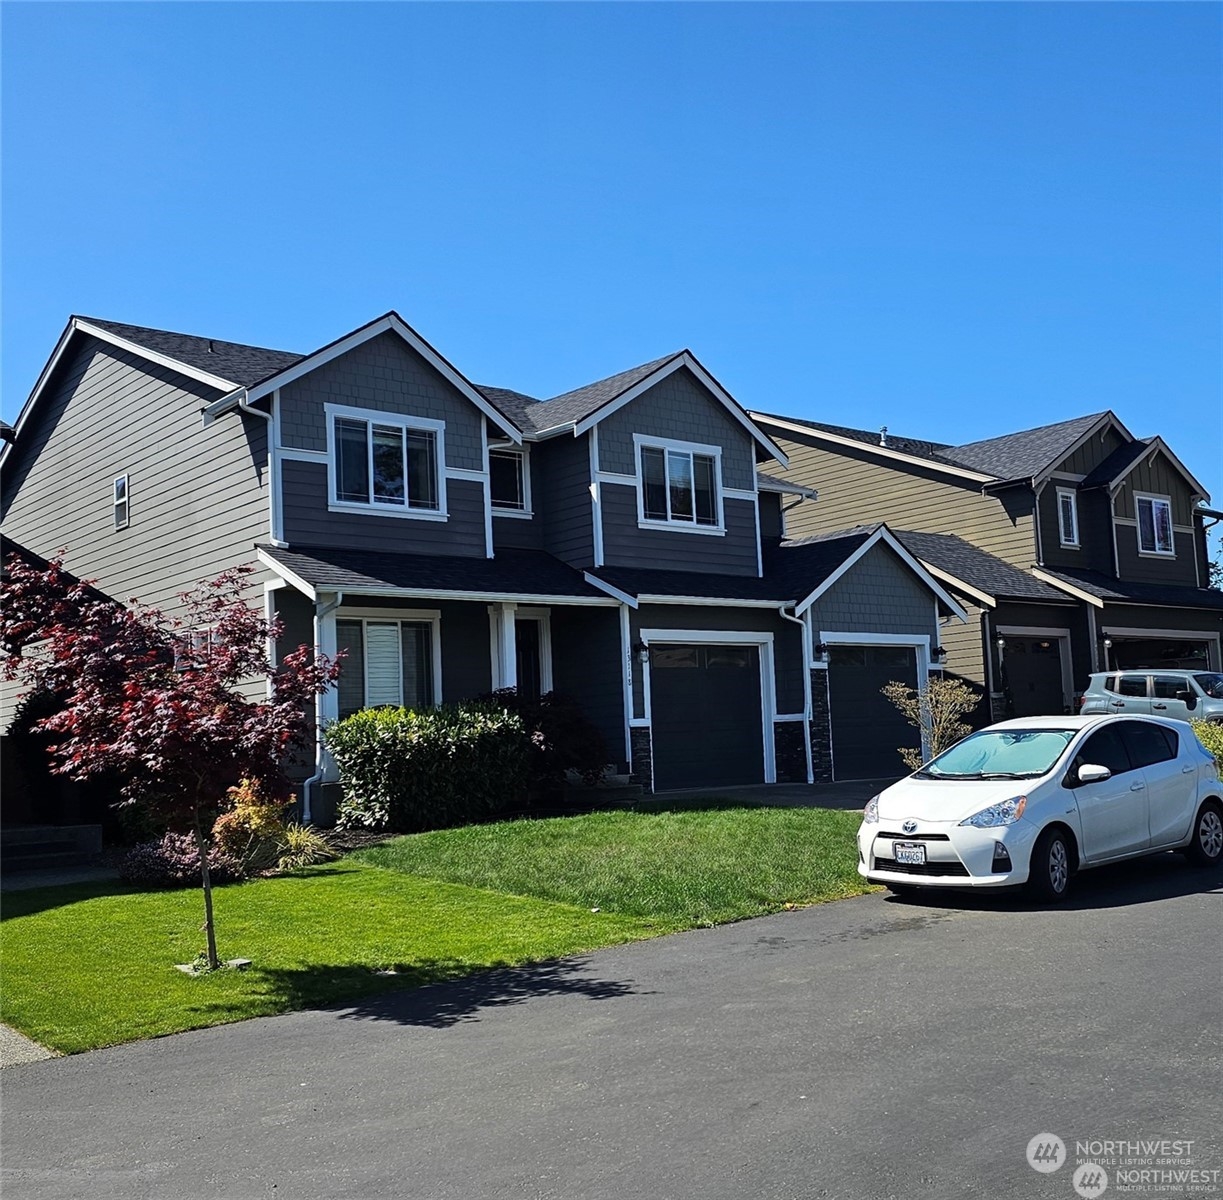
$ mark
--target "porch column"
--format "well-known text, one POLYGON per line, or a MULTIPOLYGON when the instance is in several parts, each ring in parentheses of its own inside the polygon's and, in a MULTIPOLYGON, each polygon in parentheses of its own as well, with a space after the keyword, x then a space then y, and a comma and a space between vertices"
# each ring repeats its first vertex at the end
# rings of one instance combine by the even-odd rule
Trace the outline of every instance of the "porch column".
POLYGON ((494 676, 493 683, 495 689, 517 687, 516 629, 515 624, 517 605, 511 601, 489 605, 489 610, 494 652, 493 658, 494 676))

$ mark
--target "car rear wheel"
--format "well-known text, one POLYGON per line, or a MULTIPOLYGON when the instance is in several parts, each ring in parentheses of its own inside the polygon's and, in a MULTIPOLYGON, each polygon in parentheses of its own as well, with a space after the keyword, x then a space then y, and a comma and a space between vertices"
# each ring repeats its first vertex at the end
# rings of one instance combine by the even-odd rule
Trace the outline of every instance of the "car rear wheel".
POLYGON ((1074 859, 1068 833, 1061 829, 1051 828, 1042 832, 1033 849, 1028 880, 1028 890, 1033 897, 1046 903, 1057 903, 1065 899, 1069 889, 1074 859))
POLYGON ((1193 837, 1185 852, 1190 862, 1197 866, 1208 867, 1214 866, 1223 861, 1223 808, 1218 801, 1211 799, 1203 802, 1195 820, 1193 837))

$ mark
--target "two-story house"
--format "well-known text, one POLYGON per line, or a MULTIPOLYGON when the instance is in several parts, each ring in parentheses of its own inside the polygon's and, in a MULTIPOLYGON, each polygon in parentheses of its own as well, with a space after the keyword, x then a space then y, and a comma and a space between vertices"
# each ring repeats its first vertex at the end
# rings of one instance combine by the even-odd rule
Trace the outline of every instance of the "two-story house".
MULTIPOLYGON (((346 654, 342 680, 318 705, 318 728, 367 705, 429 705, 513 686, 533 695, 554 689, 574 696, 604 734, 616 766, 657 789, 889 775, 900 771, 896 748, 917 739, 878 692, 890 678, 915 684, 939 666, 945 621, 963 621, 966 610, 886 527, 874 523, 786 541, 783 509, 814 506, 815 491, 756 469, 785 470, 787 455, 690 352, 676 353, 548 400, 474 383, 392 312, 305 356, 87 318, 72 318, 30 396, 2 461, 4 535, 37 555, 68 548, 67 566, 111 595, 172 608, 179 590, 236 563, 253 562, 252 598, 285 624, 282 650, 304 644, 346 654)), ((324 815, 335 776, 321 739, 303 789, 307 814, 324 815)))
POLYGON ((1205 528, 1223 515, 1206 507, 1207 493, 1160 437, 1135 438, 1111 411, 959 446, 761 413, 751 414, 790 458, 780 476, 819 489, 821 502, 802 506, 790 520, 794 533, 814 533, 864 519, 888 521, 903 544, 964 603, 971 621, 943 633, 949 670, 990 692, 992 705, 981 718, 1071 711, 1091 671, 1144 666, 1220 668, 1223 592, 1209 589, 1205 528))

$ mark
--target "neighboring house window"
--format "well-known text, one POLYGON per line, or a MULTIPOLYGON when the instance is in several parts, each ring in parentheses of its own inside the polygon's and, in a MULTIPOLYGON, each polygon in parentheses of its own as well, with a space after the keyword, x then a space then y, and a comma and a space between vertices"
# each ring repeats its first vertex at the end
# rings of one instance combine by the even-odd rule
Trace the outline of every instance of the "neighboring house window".
POLYGON ((1139 550, 1144 553, 1171 555, 1175 553, 1171 504, 1169 498, 1137 495, 1135 499, 1137 515, 1139 550))
POLYGON ((1074 489, 1057 488, 1057 496, 1060 540, 1063 547, 1078 547, 1080 543, 1077 516, 1077 497, 1074 489))
POLYGON ((331 446, 332 505, 373 509, 385 514, 438 516, 444 513, 443 452, 443 422, 327 405, 331 446))
POLYGON ((339 714, 342 718, 364 708, 389 705, 420 709, 434 705, 437 701, 434 673, 436 622, 369 619, 339 619, 336 623, 337 649, 345 652, 338 685, 339 714))
POLYGON ((640 517, 643 523, 664 524, 679 528, 704 528, 718 531, 723 527, 720 494, 720 452, 717 448, 676 442, 655 442, 638 438, 640 517))
POLYGON ((128 526, 130 514, 129 493, 129 475, 125 474, 113 479, 113 512, 115 529, 123 529, 128 526))
POLYGON ((529 515, 531 511, 529 468, 526 451, 517 449, 491 449, 489 456, 491 501, 493 509, 507 513, 518 513, 529 515))

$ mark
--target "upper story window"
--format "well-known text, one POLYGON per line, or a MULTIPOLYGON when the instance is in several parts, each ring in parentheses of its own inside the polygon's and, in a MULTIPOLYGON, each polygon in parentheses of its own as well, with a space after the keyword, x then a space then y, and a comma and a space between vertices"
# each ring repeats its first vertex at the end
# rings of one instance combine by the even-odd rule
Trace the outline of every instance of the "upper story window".
POLYGON ((721 448, 645 437, 637 435, 639 494, 639 523, 644 526, 664 525, 679 530, 721 533, 723 528, 720 477, 721 448))
POLYGON ((380 514, 445 519, 444 450, 444 422, 380 412, 327 405, 331 499, 332 508, 375 511, 380 514))
POLYGON ((1077 494, 1072 488, 1057 488, 1057 503, 1060 541, 1062 546, 1076 548, 1080 546, 1077 512, 1077 494))
POLYGON ((531 516, 531 502, 529 464, 526 449, 491 449, 489 454, 491 503, 494 511, 502 515, 531 516))
POLYGON ((1136 495, 1135 500, 1137 519, 1139 552, 1147 554, 1173 555, 1175 551, 1171 502, 1168 497, 1136 495))
POLYGON ((113 516, 115 529, 123 529, 128 526, 130 517, 129 486, 129 475, 125 474, 113 479, 113 516))

